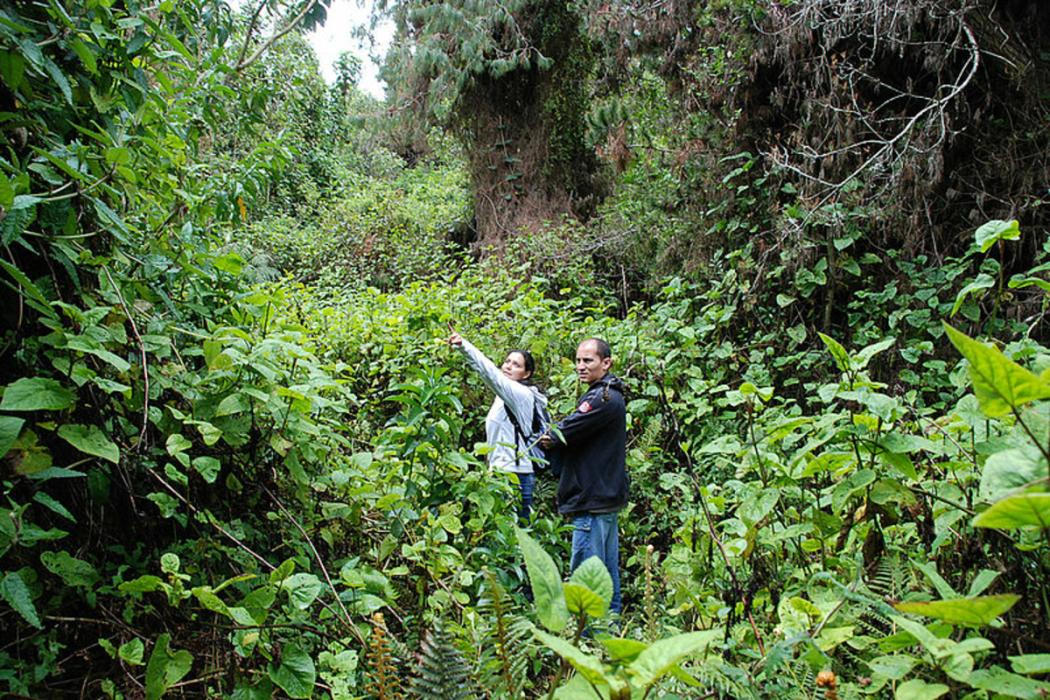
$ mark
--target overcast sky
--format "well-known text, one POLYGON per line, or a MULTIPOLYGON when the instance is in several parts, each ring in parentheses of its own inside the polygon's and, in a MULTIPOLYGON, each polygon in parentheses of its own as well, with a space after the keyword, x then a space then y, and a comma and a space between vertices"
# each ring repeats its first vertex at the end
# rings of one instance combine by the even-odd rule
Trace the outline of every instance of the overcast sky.
MULTIPOLYGON (((378 81, 378 68, 370 58, 367 39, 359 40, 352 36, 353 29, 368 22, 371 3, 367 0, 362 8, 356 0, 332 0, 325 24, 311 32, 307 37, 318 57, 322 74, 329 83, 334 82, 334 64, 341 52, 350 51, 362 60, 362 77, 359 84, 362 90, 380 99, 384 97, 384 84, 378 81)), ((381 57, 385 54, 393 32, 393 26, 389 21, 377 27, 375 54, 381 57)))
MULTIPOLYGON (((333 84, 335 76, 334 65, 342 51, 350 51, 362 60, 362 75, 359 85, 364 91, 380 99, 384 97, 385 87, 378 79, 378 66, 370 59, 367 39, 361 40, 354 38, 353 31, 356 27, 368 25, 372 0, 332 0, 325 24, 309 33, 307 37, 319 60, 321 72, 326 81, 333 84)), ((385 55, 393 34, 392 22, 384 22, 376 28, 374 54, 380 57, 385 55)), ((248 0, 226 0, 232 7, 237 8, 247 4, 248 0)))

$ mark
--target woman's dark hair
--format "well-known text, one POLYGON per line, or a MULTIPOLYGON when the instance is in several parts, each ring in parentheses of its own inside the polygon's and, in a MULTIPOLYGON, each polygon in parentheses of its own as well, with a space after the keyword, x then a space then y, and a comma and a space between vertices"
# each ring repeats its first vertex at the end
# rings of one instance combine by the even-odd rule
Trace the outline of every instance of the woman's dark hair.
POLYGON ((531 383, 533 379, 535 371, 535 360, 532 354, 528 350, 520 349, 512 349, 507 352, 508 356, 514 353, 518 353, 523 357, 525 370, 529 373, 529 376, 522 381, 527 384, 531 383))

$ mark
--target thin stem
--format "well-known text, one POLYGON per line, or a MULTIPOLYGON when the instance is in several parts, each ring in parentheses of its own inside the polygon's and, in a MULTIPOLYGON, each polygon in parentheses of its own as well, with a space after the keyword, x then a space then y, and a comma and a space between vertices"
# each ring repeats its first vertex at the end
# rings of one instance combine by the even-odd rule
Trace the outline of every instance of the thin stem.
POLYGON ((252 34, 258 21, 260 14, 267 4, 266 0, 262 0, 253 12, 246 30, 244 43, 235 65, 239 65, 243 62, 249 46, 251 42, 252 34))
POLYGON ((103 266, 107 279, 116 293, 126 316, 131 326, 132 331, 139 349, 141 363, 143 370, 144 392, 142 425, 136 450, 140 452, 144 447, 148 427, 150 380, 145 346, 133 317, 121 291, 114 281, 107 267, 103 266))
POLYGON ((262 490, 269 496, 285 516, 299 531, 313 554, 344 617, 344 623, 362 645, 366 646, 365 640, 356 627, 336 589, 320 555, 309 536, 301 525, 284 506, 278 498, 265 486, 261 486, 262 490))
POLYGON ((754 408, 749 400, 746 410, 750 439, 755 455, 759 472, 763 487, 768 486, 768 476, 765 469, 765 463, 759 451, 758 443, 754 428, 754 418, 753 416, 754 408))
MULTIPOLYGON (((211 514, 207 513, 206 521, 221 533, 262 564, 270 571, 274 571, 277 568, 260 555, 246 545, 236 537, 223 528, 211 514)), ((148 473, 156 479, 159 483, 179 500, 183 502, 195 515, 202 512, 157 473, 149 469, 148 473)))

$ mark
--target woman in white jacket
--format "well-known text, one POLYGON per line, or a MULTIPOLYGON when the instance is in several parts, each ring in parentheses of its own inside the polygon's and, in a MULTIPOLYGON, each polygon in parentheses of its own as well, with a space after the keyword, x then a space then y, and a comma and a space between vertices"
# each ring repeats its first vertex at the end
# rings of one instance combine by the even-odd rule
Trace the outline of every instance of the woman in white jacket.
POLYGON ((546 398, 529 381, 535 370, 534 358, 527 350, 511 350, 499 368, 472 344, 453 331, 448 341, 450 345, 459 349, 484 382, 496 395, 486 417, 486 441, 489 446, 488 461, 491 467, 516 474, 521 494, 521 501, 518 513, 520 519, 526 521, 530 518, 535 480, 533 464, 528 455, 528 446, 523 442, 531 431, 537 401, 546 404, 546 398), (509 416, 511 410, 524 435, 519 434, 509 416))

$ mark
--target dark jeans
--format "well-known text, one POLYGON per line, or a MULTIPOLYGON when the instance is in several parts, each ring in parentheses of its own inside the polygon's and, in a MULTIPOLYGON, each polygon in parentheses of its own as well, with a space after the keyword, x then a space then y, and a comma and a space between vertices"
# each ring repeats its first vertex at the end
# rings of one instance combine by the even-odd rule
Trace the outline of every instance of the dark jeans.
POLYGON ((529 523, 531 518, 531 508, 533 501, 533 495, 535 484, 535 473, 516 473, 517 478, 521 495, 521 499, 517 511, 520 524, 525 525, 529 523))
POLYGON ((612 613, 620 613, 622 609, 618 560, 619 553, 618 538, 618 513, 603 513, 599 514, 577 514, 572 521, 574 527, 570 567, 572 571, 592 556, 597 556, 605 565, 611 577, 613 585, 613 593, 609 608, 612 613))

